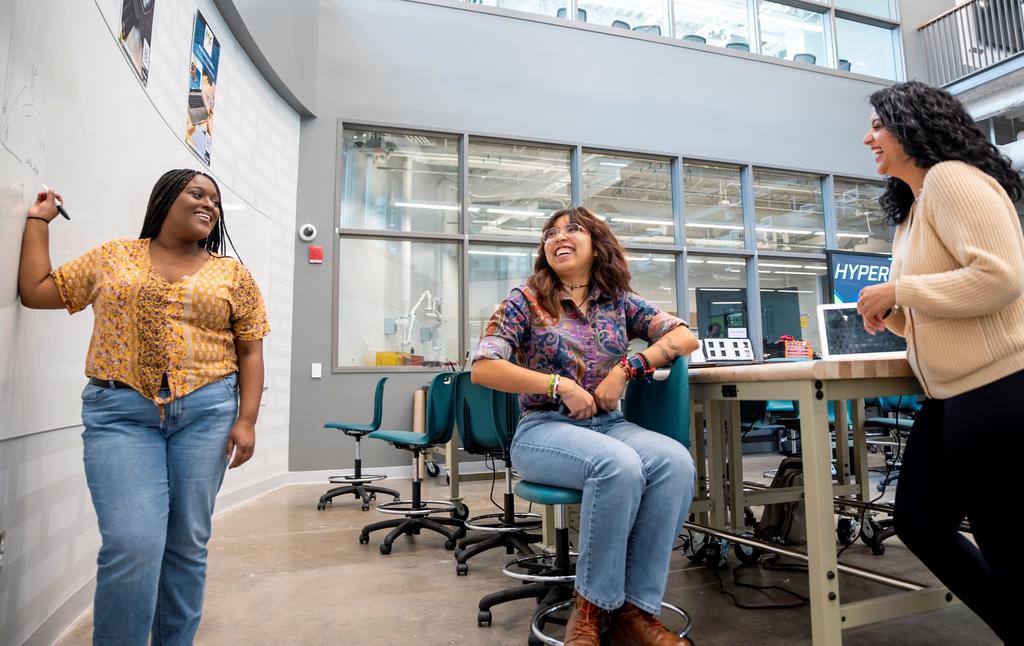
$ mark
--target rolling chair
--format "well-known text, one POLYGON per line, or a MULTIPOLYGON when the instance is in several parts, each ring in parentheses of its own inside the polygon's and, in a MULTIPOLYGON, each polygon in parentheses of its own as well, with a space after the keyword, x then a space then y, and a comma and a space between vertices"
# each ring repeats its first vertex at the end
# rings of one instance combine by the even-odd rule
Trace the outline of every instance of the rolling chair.
POLYGON ((360 424, 340 422, 326 422, 324 427, 338 430, 355 439, 356 447, 354 465, 354 474, 331 476, 328 482, 344 485, 329 490, 320 497, 317 506, 318 510, 324 510, 328 504, 332 504, 332 499, 340 495, 352 494, 362 500, 362 511, 368 511, 371 500, 375 499, 377 493, 391 495, 396 500, 400 499, 399 491, 366 484, 385 479, 387 475, 362 473, 360 443, 364 436, 379 429, 382 417, 382 407, 384 387, 388 377, 383 377, 377 382, 374 398, 374 412, 373 421, 369 424, 360 424))
MULTIPOLYGON (((570 552, 566 505, 579 505, 582 501, 582 491, 521 480, 514 488, 519 497, 534 503, 555 506, 556 552, 523 556, 509 562, 503 570, 505 575, 525 581, 525 585, 486 595, 479 603, 478 624, 482 626, 491 624, 491 607, 514 599, 535 598, 540 605, 533 615, 528 644, 562 644, 543 632, 547 623, 565 623, 566 617, 560 616, 572 607, 575 575, 575 553, 570 552)), ((667 375, 661 370, 650 384, 640 379, 629 383, 622 406, 625 418, 647 429, 667 435, 689 447, 690 442, 689 395, 686 357, 676 359, 667 375)), ((662 602, 662 607, 681 616, 685 626, 679 636, 687 636, 693 622, 685 611, 667 602, 662 602)))
POLYGON ((726 44, 726 48, 735 50, 740 51, 749 52, 750 48, 748 44, 743 42, 731 42, 726 44))
POLYGON ((811 64, 816 64, 816 57, 814 54, 804 53, 799 53, 794 55, 793 60, 796 62, 811 64))
MULTIPOLYGON (((582 8, 577 8, 577 20, 581 21, 586 22, 587 18, 587 14, 586 10, 582 8)), ((567 18, 567 7, 562 7, 557 9, 556 13, 556 17, 563 18, 567 18)))
POLYGON ((838 59, 838 69, 842 71, 851 71, 851 61, 844 59, 838 59))
POLYGON ((657 35, 661 35, 661 29, 660 25, 639 25, 634 27, 633 26, 633 31, 640 33, 647 33, 657 35))
POLYGON ((630 27, 630 24, 622 20, 612 20, 611 27, 624 29, 629 31, 630 27))
POLYGON ((418 535, 423 528, 446 536, 445 549, 454 550, 457 539, 465 535, 464 522, 455 518, 430 518, 431 514, 456 512, 456 505, 449 501, 423 500, 421 493, 420 455, 428 452, 431 447, 445 444, 450 440, 453 429, 453 401, 456 377, 455 373, 440 373, 432 379, 427 396, 425 433, 396 430, 377 430, 370 433, 367 437, 387 441, 395 446, 412 452, 414 475, 411 500, 398 500, 380 504, 376 507, 381 513, 398 514, 404 517, 369 524, 362 528, 358 541, 363 544, 369 543, 369 534, 380 529, 392 528, 379 547, 380 554, 390 554, 394 540, 403 534, 418 535))
POLYGON ((705 37, 695 34, 688 34, 684 36, 683 35, 682 40, 687 41, 695 42, 705 44, 707 42, 705 37))
POLYGON ((463 449, 468 453, 487 456, 504 461, 505 488, 502 512, 478 516, 465 521, 465 529, 476 531, 477 535, 463 539, 456 554, 456 573, 461 576, 468 573, 468 559, 488 550, 501 547, 510 555, 518 552, 523 555, 535 554, 530 544, 541 541, 540 534, 529 534, 528 530, 540 530, 542 517, 535 513, 515 512, 512 478, 512 467, 509 452, 512 437, 519 419, 518 396, 500 392, 472 383, 470 371, 457 374, 455 394, 455 418, 463 449))
MULTIPOLYGON (((896 396, 878 397, 878 404, 883 413, 896 415, 892 417, 886 416, 869 418, 865 420, 864 427, 880 428, 884 430, 901 445, 905 446, 906 440, 914 423, 914 416, 921 408, 916 396, 908 395, 906 396, 896 396)), ((898 480, 899 476, 901 463, 899 455, 894 455, 887 465, 888 471, 884 478, 877 486, 877 491, 882 492, 888 486, 898 480)))

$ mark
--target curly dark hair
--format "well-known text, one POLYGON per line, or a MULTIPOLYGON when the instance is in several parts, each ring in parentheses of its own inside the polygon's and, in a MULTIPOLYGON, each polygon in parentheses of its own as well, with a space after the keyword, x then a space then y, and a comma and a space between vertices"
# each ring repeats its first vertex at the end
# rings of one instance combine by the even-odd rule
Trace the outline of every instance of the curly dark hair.
MULTIPOLYGON (((559 218, 567 216, 569 222, 580 224, 591 236, 593 250, 596 254, 591 270, 590 284, 606 294, 616 295, 633 291, 630 285, 631 278, 623 247, 606 223, 585 207, 580 206, 559 210, 552 214, 544 224, 542 231, 550 229, 559 218)), ((554 317, 560 313, 559 293, 562 282, 548 263, 544 250, 543 240, 539 247, 533 274, 527 279, 527 285, 537 293, 540 304, 554 317)))
MULTIPOLYGON (((970 164, 989 175, 1001 185, 1013 201, 1018 201, 1024 194, 1024 182, 1009 162, 978 128, 961 103, 947 91, 915 80, 893 85, 873 93, 869 100, 883 126, 895 136, 905 151, 920 168, 929 168, 943 161, 957 160, 970 164)), ((897 225, 905 220, 914 201, 912 190, 904 181, 888 176, 886 189, 879 202, 890 223, 897 225)))

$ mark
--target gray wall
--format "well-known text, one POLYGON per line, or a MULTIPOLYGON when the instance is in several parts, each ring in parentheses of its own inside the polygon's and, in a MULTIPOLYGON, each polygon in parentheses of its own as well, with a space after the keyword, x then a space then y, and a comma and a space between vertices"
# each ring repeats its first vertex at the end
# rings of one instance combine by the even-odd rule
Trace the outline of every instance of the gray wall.
POLYGON ((318 46, 318 0, 214 0, 225 20, 249 57, 274 89, 302 116, 311 116, 316 112, 316 62, 318 46))
MULTIPOLYGON (((370 420, 373 388, 379 373, 331 374, 332 272, 336 270, 331 233, 335 228, 336 119, 574 143, 611 148, 625 148, 869 176, 873 174, 871 159, 860 144, 870 111, 865 97, 883 84, 831 73, 550 24, 404 0, 325 0, 320 4, 319 118, 302 123, 297 221, 317 224, 326 253, 323 266, 305 263, 306 244, 297 246, 290 452, 289 467, 296 471, 351 467, 352 441, 321 429, 325 419, 370 420), (326 370, 321 380, 310 380, 310 362, 321 362, 326 370)), ((411 391, 428 380, 426 374, 393 376, 386 393, 385 426, 407 428, 411 420, 411 391)), ((364 443, 364 460, 369 466, 407 465, 407 455, 373 441, 364 443)), ((357 280, 359 268, 346 268, 342 280, 357 280)))

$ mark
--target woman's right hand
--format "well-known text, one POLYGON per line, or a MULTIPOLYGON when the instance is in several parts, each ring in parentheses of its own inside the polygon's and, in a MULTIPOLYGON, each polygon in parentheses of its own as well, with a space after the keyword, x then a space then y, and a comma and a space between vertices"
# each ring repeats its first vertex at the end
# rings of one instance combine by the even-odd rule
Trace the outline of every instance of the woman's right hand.
POLYGON ((46 192, 41 192, 37 193, 36 200, 34 204, 28 209, 28 217, 36 217, 51 221, 58 216, 56 200, 60 200, 63 204, 63 198, 58 194, 52 191, 46 192))
POLYGON ((559 384, 558 393, 562 400, 569 410, 569 417, 576 419, 587 419, 594 416, 597 412, 597 406, 593 396, 572 379, 561 377, 559 384))

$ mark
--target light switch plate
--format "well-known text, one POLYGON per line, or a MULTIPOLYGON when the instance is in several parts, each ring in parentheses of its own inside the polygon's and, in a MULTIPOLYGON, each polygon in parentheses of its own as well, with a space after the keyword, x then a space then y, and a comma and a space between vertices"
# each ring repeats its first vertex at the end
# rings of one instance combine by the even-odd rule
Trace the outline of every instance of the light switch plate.
POLYGON ((311 378, 316 379, 320 379, 322 376, 322 363, 311 363, 311 378))

